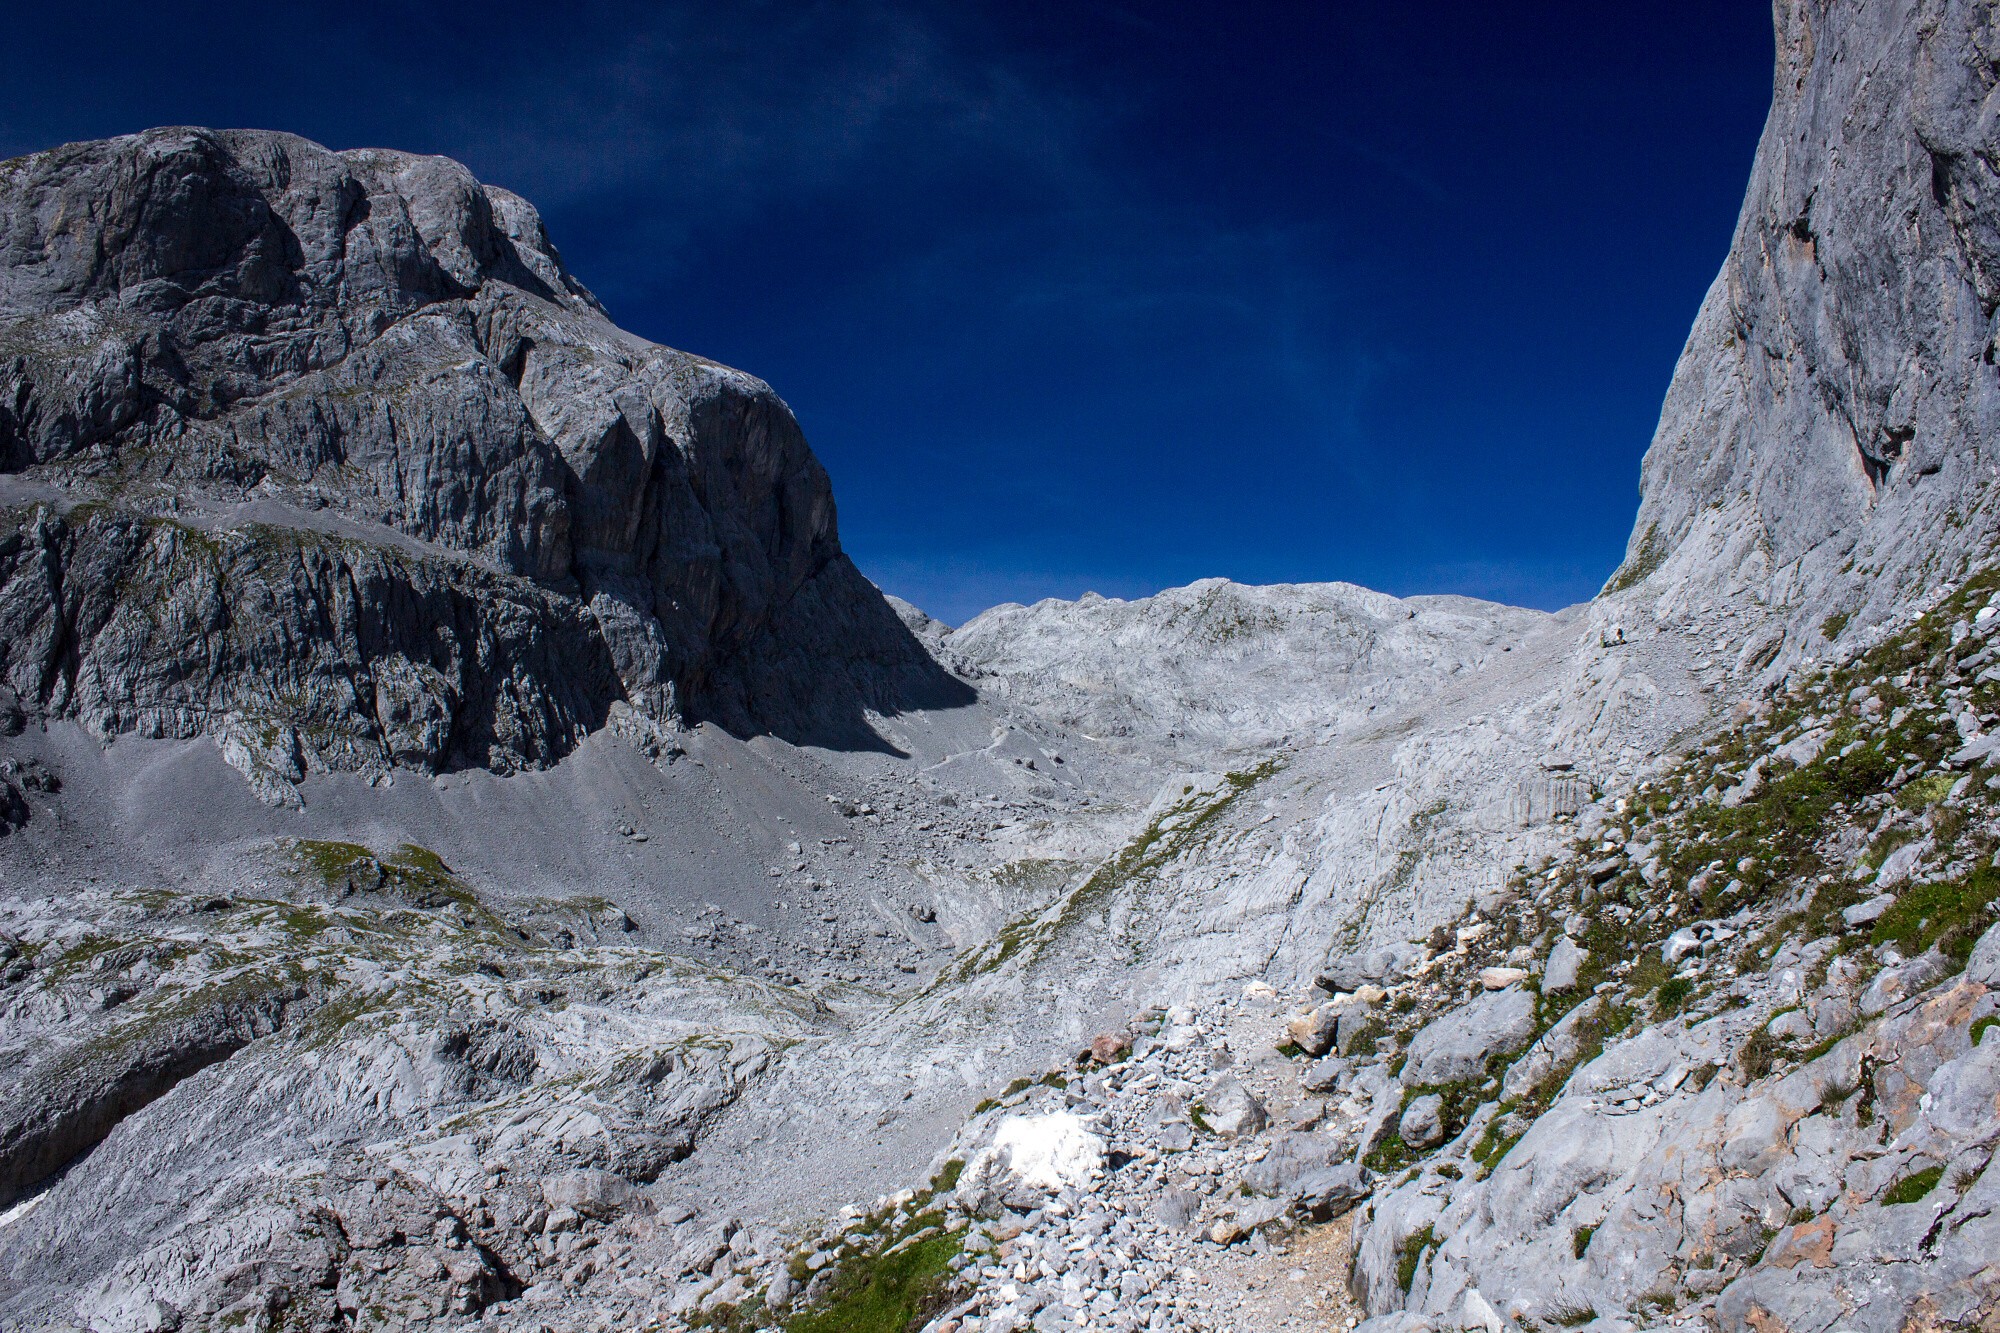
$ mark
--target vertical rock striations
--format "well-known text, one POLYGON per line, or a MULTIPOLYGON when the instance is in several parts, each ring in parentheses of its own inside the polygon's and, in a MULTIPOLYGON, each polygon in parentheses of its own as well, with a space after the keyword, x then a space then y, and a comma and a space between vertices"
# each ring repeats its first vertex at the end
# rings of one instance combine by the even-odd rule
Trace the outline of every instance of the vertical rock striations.
POLYGON ((1787 622, 1788 658, 1812 652, 1824 633, 1880 624, 1925 587, 1957 575, 1993 539, 1995 462, 2000 461, 2000 372, 1995 365, 1996 309, 2000 309, 2000 233, 1993 225, 2000 131, 1991 110, 2000 37, 1990 7, 1947 0, 1856 5, 1777 0, 1774 98, 1731 250, 1703 305, 1672 382, 1642 476, 1643 500, 1624 564, 1609 587, 1659 599, 1662 611, 1717 596, 1771 604, 1787 622))

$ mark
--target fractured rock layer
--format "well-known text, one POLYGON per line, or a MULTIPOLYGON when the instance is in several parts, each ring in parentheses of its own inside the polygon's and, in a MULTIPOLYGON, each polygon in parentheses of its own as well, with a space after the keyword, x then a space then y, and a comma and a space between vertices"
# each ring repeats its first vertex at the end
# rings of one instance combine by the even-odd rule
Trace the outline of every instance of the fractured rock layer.
POLYGON ((54 150, 0 165, 0 467, 12 520, 0 593, 0 674, 25 705, 112 733, 284 732, 264 768, 531 767, 552 763, 621 703, 658 726, 701 715, 738 729, 853 742, 864 735, 859 712, 964 701, 840 552, 829 485, 788 410, 761 381, 623 333, 564 267, 531 206, 445 160, 372 150, 334 153, 289 135, 173 129, 54 150))

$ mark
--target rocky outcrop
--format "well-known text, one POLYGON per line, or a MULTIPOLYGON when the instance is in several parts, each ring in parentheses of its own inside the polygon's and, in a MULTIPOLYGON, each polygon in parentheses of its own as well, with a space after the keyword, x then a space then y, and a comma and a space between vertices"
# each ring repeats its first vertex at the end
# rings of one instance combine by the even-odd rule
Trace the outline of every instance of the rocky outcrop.
MULTIPOLYGON (((1778 0, 1774 99, 1729 257, 1710 290, 1679 362, 1643 472, 1643 499, 1625 562, 1610 584, 1664 619, 1714 599, 1779 613, 1788 661, 1824 649, 1823 640, 1891 621, 1940 580, 1959 574, 1991 543, 2000 377, 1994 363, 2000 270, 1994 203, 2000 184, 2000 125, 1990 111, 2000 42, 1986 8, 1953 0, 1836 5, 1817 0, 1778 0)), ((1779 652, 1774 640, 1759 649, 1765 661, 1779 652)))
POLYGON ((287 1005, 304 997, 302 990, 253 985, 236 988, 236 993, 202 998, 164 1021, 112 1026, 92 1040, 64 1049, 31 1067, 8 1088, 6 1113, 0 1115, 0 1207, 15 1202, 73 1159, 97 1145, 123 1119, 171 1090, 176 1084, 282 1026, 287 1005))
POLYGON ((337 153, 281 133, 168 129, 56 149, 0 165, 0 473, 11 532, 0 542, 0 677, 42 714, 80 717, 102 733, 269 735, 261 767, 541 766, 622 706, 653 728, 704 715, 736 729, 865 742, 861 711, 963 698, 840 551, 829 483, 785 405, 759 380, 625 334, 565 268, 532 206, 446 160, 373 150, 337 153))
MULTIPOLYGON (((645 1245, 650 1270, 719 1218, 677 1232, 693 1209, 658 1218, 640 1188, 660 1178, 763 1073, 781 1048, 815 1035, 812 1008, 781 992, 628 946, 551 947, 533 937, 531 914, 502 916, 447 873, 431 875, 425 907, 367 892, 320 902, 324 865, 307 855, 278 881, 297 896, 286 902, 158 892, 68 895, 62 902, 0 902, 0 1107, 0 1311, 35 1327, 70 1316, 95 1329, 356 1327, 455 1326, 536 1283, 546 1299, 573 1288, 645 1245)), ((654 1293, 619 1290, 621 1302, 643 1309, 654 1293)), ((407 854, 376 863, 407 874, 407 854)))
POLYGON ((1497 663, 1549 619, 1541 613, 1453 596, 1400 599, 1344 583, 1248 586, 1210 578, 1133 602, 1090 594, 1072 603, 1049 598, 1030 607, 1007 604, 990 609, 957 630, 929 634, 942 657, 989 693, 1089 735, 1196 749, 1264 745, 1366 720, 1376 709, 1410 700, 1497 663))
POLYGON ((309 767, 434 769, 471 763, 503 772, 550 763, 605 720, 622 687, 608 647, 585 608, 550 589, 479 566, 307 530, 261 527, 213 532, 112 507, 79 507, 66 513, 40 508, 0 537, 0 654, 17 689, 49 715, 82 717, 100 736, 216 734, 229 757, 257 781, 296 783, 309 767))
POLYGON ((1400 987, 1406 1057, 1386 1095, 1406 1107, 1402 1140, 1376 1149, 1376 1164, 1412 1168, 1360 1215, 1355 1291, 1384 1330, 1464 1327, 1473 1301, 1510 1326, 1705 1319, 1719 1328, 1904 1329, 1910 1311, 1927 1311, 1939 1326, 1976 1326, 2000 1308, 1991 1213, 2000 1092, 1995 986, 2000 980, 2000 887, 1992 868, 2000 818, 1986 750, 1959 742, 1951 716, 1990 716, 2000 679, 1978 680, 1976 664, 2000 619, 1991 570, 1869 655, 1763 702, 1620 809, 1606 808, 1561 856, 1521 877, 1518 896, 1459 934, 1472 947, 1444 962, 1439 1007, 1400 987), (1519 1058, 1443 1071, 1425 1060, 1443 1035, 1493 1026, 1453 992, 1491 959, 1548 959, 1527 1035, 1542 1034, 1519 1058), (1406 1115, 1433 1087, 1451 1107, 1448 1144, 1411 1138, 1406 1115), (1822 729, 1842 738, 1798 764, 1782 756, 1795 738, 1822 729), (1885 862, 1913 848, 1893 893, 1877 887, 1885 862), (1770 776, 1751 798, 1723 802, 1753 768, 1770 776), (1571 993, 1558 996, 1547 983, 1565 943, 1571 993))

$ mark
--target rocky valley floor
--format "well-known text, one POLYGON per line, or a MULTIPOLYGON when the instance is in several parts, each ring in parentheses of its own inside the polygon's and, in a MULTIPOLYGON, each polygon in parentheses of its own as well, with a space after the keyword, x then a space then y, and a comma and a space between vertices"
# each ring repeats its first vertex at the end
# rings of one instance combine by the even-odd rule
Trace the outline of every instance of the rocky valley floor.
MULTIPOLYGON (((509 896, 422 845, 253 835, 172 886, 88 857, 60 746, 9 760, 10 864, 60 889, 6 900, 6 984, 9 1327, 400 1326, 850 1328, 1282 1328, 1645 1325, 1693 1320, 1891 1329, 1920 1304, 1949 1324, 1991 1317, 1993 1244, 1981 1202, 2000 1080, 1991 1056, 2000 785, 1984 768, 2000 706, 1985 577, 1838 667, 1807 667, 1672 747, 1511 834, 1508 869, 1415 938, 1360 937, 1328 967, 1287 971, 1282 935, 1239 957, 1258 921, 1185 922, 1274 865, 1306 883, 1291 805, 1335 811, 1367 794, 1366 748, 1268 748, 1251 768, 1169 781, 1152 804, 1040 782, 942 809, 913 798, 908 769, 974 768, 965 755, 809 773, 824 792, 762 823, 831 839, 766 869, 764 895, 829 906, 795 931, 711 904, 669 931, 607 896, 509 896), (1147 910, 1184 919, 1180 955, 1132 958, 1120 944, 1147 910), (963 910, 1006 886, 1017 896, 1004 920, 963 910), (849 845, 872 873, 812 872, 849 845)), ((1456 867, 1433 818, 1408 818, 1389 845, 1381 888, 1423 902, 1421 860, 1456 867)), ((606 845, 675 836, 620 816, 614 805, 606 845)), ((301 822, 329 828, 348 816, 309 785, 301 822)), ((749 750, 693 738, 702 765, 752 763, 749 750)), ((1461 714, 1486 707, 1505 677, 1467 682, 1461 714)), ((1539 748, 1534 770, 1567 782, 1578 760, 1539 748)), ((975 759, 994 781, 1031 772, 1006 753, 975 759)), ((1452 726, 1449 690, 1424 701, 1429 727, 1452 726)))

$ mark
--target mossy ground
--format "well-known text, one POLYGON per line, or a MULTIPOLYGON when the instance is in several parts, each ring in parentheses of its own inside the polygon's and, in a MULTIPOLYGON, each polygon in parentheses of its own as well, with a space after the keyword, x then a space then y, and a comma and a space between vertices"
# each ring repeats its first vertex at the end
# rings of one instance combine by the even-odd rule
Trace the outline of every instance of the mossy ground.
POLYGON ((1883 1195, 1882 1202, 1887 1205, 1904 1205, 1918 1203, 1927 1197, 1942 1180, 1944 1169, 1942 1165, 1936 1165, 1913 1173, 1901 1179, 1883 1195))
POLYGON ((1436 1246, 1437 1238, 1431 1225, 1426 1225, 1405 1237, 1399 1249, 1396 1276, 1399 1287, 1407 1295, 1411 1289, 1419 1266, 1426 1252, 1436 1246))
POLYGON ((950 1275, 950 1265, 961 1249, 960 1236, 947 1231, 872 1258, 844 1263, 824 1303, 785 1322, 786 1333, 902 1333, 919 1325, 949 1302, 942 1298, 950 1275))

